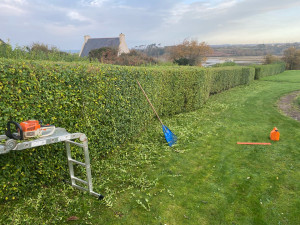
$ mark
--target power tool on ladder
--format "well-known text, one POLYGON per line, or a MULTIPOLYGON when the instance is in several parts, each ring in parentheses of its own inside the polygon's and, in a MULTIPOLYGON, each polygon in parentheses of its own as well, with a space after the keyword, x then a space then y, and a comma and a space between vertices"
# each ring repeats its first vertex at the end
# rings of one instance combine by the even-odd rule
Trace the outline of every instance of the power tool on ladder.
POLYGON ((67 153, 67 158, 69 167, 69 171, 71 180, 71 185, 75 188, 85 191, 88 191, 92 195, 96 197, 100 200, 104 198, 104 196, 100 194, 93 191, 92 179, 90 161, 88 147, 88 141, 86 135, 82 133, 68 133, 64 128, 56 127, 52 125, 41 125, 39 121, 35 120, 29 120, 21 123, 20 124, 11 120, 7 124, 5 135, 0 135, 0 155, 5 154, 11 151, 17 151, 60 142, 65 142, 65 145, 67 153), (71 145, 77 146, 83 149, 84 157, 84 162, 78 161, 71 157, 71 145), (80 165, 85 167, 86 176, 86 180, 83 180, 75 176, 74 164, 80 165), (32 140, 21 141, 17 141, 20 140, 29 139, 30 138, 35 138, 32 140), (71 141, 76 139, 79 139, 80 142, 71 141), (11 127, 14 126, 15 130, 11 127), (1 142, 5 140, 5 143, 1 142))
POLYGON ((6 136, 12 139, 19 140, 23 140, 31 138, 40 137, 44 137, 49 136, 53 134, 55 130, 55 126, 53 125, 41 125, 39 121, 37 120, 30 120, 22 122, 20 124, 14 121, 9 121, 7 124, 6 132, 6 136), (15 125, 15 133, 12 132, 11 125, 15 125))

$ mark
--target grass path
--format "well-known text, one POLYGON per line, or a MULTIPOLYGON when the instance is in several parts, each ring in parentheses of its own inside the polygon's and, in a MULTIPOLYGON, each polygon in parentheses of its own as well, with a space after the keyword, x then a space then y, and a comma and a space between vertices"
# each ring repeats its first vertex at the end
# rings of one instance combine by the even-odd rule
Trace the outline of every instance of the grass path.
POLYGON ((278 111, 277 102, 280 97, 290 92, 300 89, 300 71, 288 71, 282 74, 266 78, 248 86, 238 87, 211 97, 205 107, 197 111, 178 115, 171 118, 163 118, 164 122, 179 137, 178 144, 173 148, 167 147, 162 137, 161 127, 156 123, 139 139, 137 144, 129 144, 121 156, 122 160, 108 159, 105 169, 102 162, 96 162, 93 169, 102 166, 103 170, 94 172, 95 188, 102 191, 106 196, 105 202, 99 202, 85 194, 81 194, 66 186, 59 186, 48 189, 26 199, 0 205, 4 209, 0 221, 15 224, 22 223, 26 219, 29 223, 45 221, 64 224, 70 216, 77 216, 79 220, 66 222, 70 224, 259 224, 297 224, 300 220, 300 156, 300 123, 283 115, 278 111), (269 134, 275 125, 281 133, 280 142, 272 142, 271 146, 255 146, 237 145, 236 142, 270 142, 269 134), (101 183, 104 176, 110 176, 111 182, 101 183), (136 174, 128 179, 128 173, 136 174), (142 165, 136 163, 142 161, 142 165), (124 175, 125 179, 119 177, 124 175))
POLYGON ((300 121, 300 108, 298 102, 297 104, 297 100, 298 96, 300 99, 300 91, 298 90, 282 97, 280 99, 278 103, 280 110, 281 111, 287 116, 288 116, 296 120, 300 121))

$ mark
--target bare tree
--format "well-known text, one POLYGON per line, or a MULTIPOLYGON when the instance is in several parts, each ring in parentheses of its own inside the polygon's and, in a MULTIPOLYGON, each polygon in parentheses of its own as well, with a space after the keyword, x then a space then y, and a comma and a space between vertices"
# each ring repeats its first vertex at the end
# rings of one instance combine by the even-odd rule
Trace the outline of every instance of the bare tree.
POLYGON ((209 46, 204 42, 199 43, 197 40, 191 40, 185 39, 183 42, 177 45, 170 47, 169 46, 169 51, 170 57, 173 61, 174 62, 180 65, 196 65, 201 66, 203 62, 207 61, 207 56, 213 52, 212 48, 209 46))
POLYGON ((279 57, 269 54, 265 56, 264 60, 264 64, 270 64, 280 62, 282 62, 279 57))
POLYGON ((286 63, 286 67, 289 71, 290 70, 300 69, 300 49, 296 49, 295 47, 291 47, 284 51, 284 54, 283 59, 286 63))

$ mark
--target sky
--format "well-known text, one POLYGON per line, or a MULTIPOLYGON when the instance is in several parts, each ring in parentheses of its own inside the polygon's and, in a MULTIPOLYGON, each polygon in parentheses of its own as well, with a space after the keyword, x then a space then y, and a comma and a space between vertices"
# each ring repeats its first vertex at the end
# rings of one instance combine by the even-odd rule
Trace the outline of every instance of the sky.
POLYGON ((128 47, 132 48, 142 45, 154 44, 165 46, 178 44, 185 39, 195 39, 201 42, 205 42, 210 45, 221 44, 250 44, 273 43, 300 42, 300 0, 294 0, 162 0, 0 0, 0 39, 15 46, 26 46, 37 42, 57 47, 62 50, 80 50, 84 40, 84 35, 89 35, 94 38, 118 37, 120 33, 125 34, 128 47))

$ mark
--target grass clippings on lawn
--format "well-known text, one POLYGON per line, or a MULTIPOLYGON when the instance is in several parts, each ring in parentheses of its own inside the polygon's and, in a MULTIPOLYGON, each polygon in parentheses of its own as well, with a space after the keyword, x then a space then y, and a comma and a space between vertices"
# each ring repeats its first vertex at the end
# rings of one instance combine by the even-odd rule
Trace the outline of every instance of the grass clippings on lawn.
POLYGON ((276 104, 281 97, 300 88, 300 71, 287 71, 279 75, 265 78, 261 81, 254 81, 251 85, 237 87, 223 93, 212 96, 204 107, 194 112, 186 113, 163 119, 165 124, 178 136, 178 143, 170 149, 164 139, 159 122, 155 121, 139 139, 115 151, 112 155, 99 162, 92 161, 94 190, 105 195, 104 201, 99 201, 85 193, 73 189, 67 184, 58 184, 53 187, 42 187, 40 191, 33 193, 26 198, 1 203, 0 224, 151 224, 299 224, 300 206, 300 159, 299 155, 300 137, 300 123, 280 113, 276 104), (270 142, 269 135, 275 125, 281 132, 280 141, 276 142, 271 141, 272 146, 261 146, 237 145, 236 142, 270 142), (76 217, 75 221, 67 220, 76 217))

